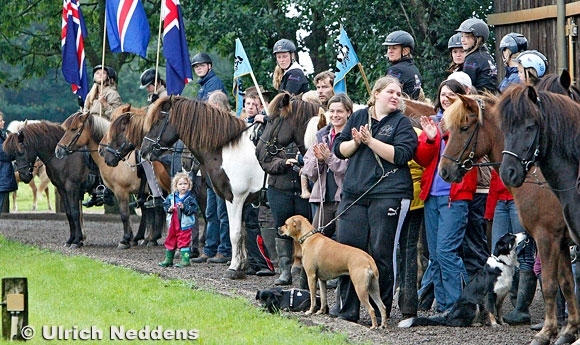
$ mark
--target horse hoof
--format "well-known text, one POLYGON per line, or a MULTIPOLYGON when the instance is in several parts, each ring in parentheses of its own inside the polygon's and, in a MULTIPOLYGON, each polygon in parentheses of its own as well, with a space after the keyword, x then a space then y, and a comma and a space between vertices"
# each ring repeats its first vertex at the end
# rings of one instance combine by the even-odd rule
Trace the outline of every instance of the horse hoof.
POLYGON ((71 243, 67 242, 65 243, 65 247, 67 247, 67 248, 71 246, 71 243))
POLYGON ((563 334, 561 335, 560 335, 554 344, 555 345, 573 344, 576 339, 575 336, 571 334, 563 334))
POLYGON ((535 336, 532 340, 530 344, 531 345, 549 345, 550 343, 550 339, 548 338, 541 337, 535 336))
POLYGON ((157 241, 150 240, 152 241, 147 241, 146 244, 147 247, 154 247, 158 246, 158 245, 157 241))
POLYGON ((128 249, 132 246, 130 244, 121 242, 121 243, 118 244, 117 249, 128 249))
POLYGON ((71 245, 70 243, 69 249, 73 250, 78 249, 83 245, 81 244, 72 243, 71 245))
POLYGON ((245 279, 246 277, 246 275, 244 271, 234 270, 232 269, 228 269, 225 274, 224 273, 223 279, 237 280, 238 279, 245 279))

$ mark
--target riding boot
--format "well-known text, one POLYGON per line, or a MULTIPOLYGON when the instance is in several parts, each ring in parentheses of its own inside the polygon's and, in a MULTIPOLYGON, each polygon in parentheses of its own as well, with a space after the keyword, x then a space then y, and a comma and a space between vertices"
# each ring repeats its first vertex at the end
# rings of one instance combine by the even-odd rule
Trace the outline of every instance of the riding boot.
POLYGON ((278 255, 279 261, 280 274, 279 278, 275 280, 274 285, 292 285, 292 279, 291 270, 292 266, 293 246, 293 239, 276 238, 275 241, 276 250, 278 255))
POLYGON ((510 301, 513 307, 515 308, 516 306, 518 290, 519 282, 519 276, 520 270, 516 269, 514 272, 512 285, 510 289, 510 301))
POLYGON ((189 248, 183 248, 180 250, 181 254, 181 262, 175 265, 175 267, 187 267, 191 265, 190 262, 190 253, 189 248))
POLYGON ((175 252, 174 250, 166 250, 165 255, 165 259, 164 261, 159 263, 158 265, 162 267, 169 267, 173 265, 173 261, 175 252))
POLYGON ((103 198, 100 196, 96 194, 98 193, 93 192, 92 194, 91 192, 91 197, 89 200, 85 201, 81 204, 84 204, 82 205, 88 208, 95 206, 102 206, 103 204, 103 198))
POLYGON ((516 306, 512 311, 503 316, 503 321, 511 325, 529 324, 531 320, 529 309, 535 295, 537 278, 533 271, 529 271, 520 271, 519 276, 519 285, 516 306))

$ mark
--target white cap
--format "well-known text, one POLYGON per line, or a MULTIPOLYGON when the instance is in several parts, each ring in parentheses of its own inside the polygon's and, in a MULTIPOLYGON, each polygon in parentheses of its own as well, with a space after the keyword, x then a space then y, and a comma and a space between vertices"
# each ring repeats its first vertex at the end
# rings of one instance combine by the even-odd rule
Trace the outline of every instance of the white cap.
POLYGON ((448 76, 447 80, 455 80, 457 81, 467 88, 470 89, 472 88, 472 82, 470 76, 466 73, 461 71, 457 71, 452 73, 448 76))

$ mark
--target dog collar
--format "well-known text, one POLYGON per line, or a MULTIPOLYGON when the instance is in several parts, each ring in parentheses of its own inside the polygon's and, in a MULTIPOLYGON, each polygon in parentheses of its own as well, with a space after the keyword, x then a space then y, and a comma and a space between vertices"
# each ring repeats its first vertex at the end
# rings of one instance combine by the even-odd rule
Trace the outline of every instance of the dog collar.
POLYGON ((318 229, 313 229, 313 230, 309 232, 303 236, 298 239, 299 244, 303 244, 308 238, 315 234, 319 232, 318 229))

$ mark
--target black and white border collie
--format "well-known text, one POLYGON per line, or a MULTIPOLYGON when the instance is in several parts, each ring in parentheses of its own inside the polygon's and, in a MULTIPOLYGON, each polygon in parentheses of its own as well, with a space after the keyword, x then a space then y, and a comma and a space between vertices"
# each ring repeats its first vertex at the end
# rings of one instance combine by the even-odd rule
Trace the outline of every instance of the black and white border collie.
POLYGON ((399 322, 398 327, 405 328, 417 326, 437 326, 466 327, 485 322, 488 314, 491 326, 495 327, 503 323, 501 312, 501 306, 512 285, 514 270, 517 264, 516 249, 527 237, 525 233, 513 234, 508 233, 501 237, 497 243, 492 256, 490 256, 485 264, 463 290, 459 298, 448 312, 427 317, 414 317, 399 322))

